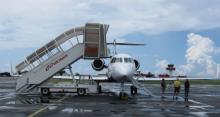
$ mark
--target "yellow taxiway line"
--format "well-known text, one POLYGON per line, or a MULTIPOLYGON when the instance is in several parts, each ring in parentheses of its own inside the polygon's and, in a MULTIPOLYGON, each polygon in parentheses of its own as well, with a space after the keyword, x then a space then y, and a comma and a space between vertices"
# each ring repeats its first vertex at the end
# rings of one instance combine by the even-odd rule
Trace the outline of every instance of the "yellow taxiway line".
MULTIPOLYGON (((50 106, 52 105, 47 105, 47 106, 40 109, 29 115, 26 117, 33 117, 40 113, 41 112, 45 110, 50 106)), ((56 101, 57 102, 61 102, 68 97, 66 97, 66 96, 56 101)))

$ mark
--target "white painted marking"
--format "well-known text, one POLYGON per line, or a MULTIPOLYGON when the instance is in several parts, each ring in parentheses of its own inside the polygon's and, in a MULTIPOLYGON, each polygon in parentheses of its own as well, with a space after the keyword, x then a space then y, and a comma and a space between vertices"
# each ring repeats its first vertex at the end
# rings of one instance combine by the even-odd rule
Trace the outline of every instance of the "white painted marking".
POLYGON ((202 107, 209 107, 213 108, 215 106, 208 105, 204 103, 203 103, 190 99, 189 102, 191 102, 195 104, 205 105, 202 107))
POLYGON ((56 106, 49 106, 48 109, 50 110, 54 110, 58 107, 56 106))
POLYGON ((62 110, 62 112, 71 113, 73 112, 73 108, 66 108, 62 110))

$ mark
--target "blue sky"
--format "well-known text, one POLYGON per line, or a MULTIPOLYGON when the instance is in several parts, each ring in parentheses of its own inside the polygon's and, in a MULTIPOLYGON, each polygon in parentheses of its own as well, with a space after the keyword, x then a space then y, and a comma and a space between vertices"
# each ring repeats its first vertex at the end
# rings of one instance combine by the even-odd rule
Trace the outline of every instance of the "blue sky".
MULTIPOLYGON (((137 42, 146 43, 148 46, 138 47, 117 47, 119 52, 130 54, 139 60, 141 64, 141 70, 145 72, 151 71, 155 73, 165 72, 164 68, 168 63, 172 63, 176 65, 178 74, 201 75, 209 76, 216 74, 216 64, 220 63, 220 32, 220 1, 216 0, 178 0, 139 0, 135 1, 131 0, 122 0, 118 1, 108 0, 99 0, 95 1, 91 0, 84 0, 80 1, 72 0, 40 0, 36 1, 22 0, 9 0, 0 2, 0 55, 0 71, 10 71, 10 64, 15 65, 21 61, 28 55, 61 33, 71 28, 84 25, 87 22, 96 22, 110 24, 110 28, 107 36, 109 41, 116 39, 122 42, 137 42)), ((75 72, 83 73, 86 67, 86 72, 95 73, 90 66, 90 61, 85 61, 81 60, 73 65, 75 72)))

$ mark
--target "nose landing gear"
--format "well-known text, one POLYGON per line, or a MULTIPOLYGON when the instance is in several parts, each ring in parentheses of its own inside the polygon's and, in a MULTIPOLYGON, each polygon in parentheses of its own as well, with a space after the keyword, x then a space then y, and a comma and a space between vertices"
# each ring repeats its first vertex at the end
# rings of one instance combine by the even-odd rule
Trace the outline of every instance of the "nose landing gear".
POLYGON ((124 92, 120 92, 119 96, 121 100, 128 100, 128 94, 124 92))
POLYGON ((124 88, 124 82, 121 82, 121 91, 119 95, 120 99, 123 100, 127 100, 128 99, 128 95, 129 94, 125 93, 124 88))

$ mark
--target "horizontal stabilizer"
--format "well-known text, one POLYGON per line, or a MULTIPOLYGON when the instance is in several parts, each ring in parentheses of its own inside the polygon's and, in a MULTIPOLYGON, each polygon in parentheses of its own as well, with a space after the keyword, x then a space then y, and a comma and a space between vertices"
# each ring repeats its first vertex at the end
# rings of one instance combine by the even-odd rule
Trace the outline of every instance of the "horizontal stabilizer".
POLYGON ((112 42, 114 43, 107 43, 107 45, 125 45, 138 46, 143 46, 147 44, 139 43, 121 43, 115 42, 117 43, 112 42))

